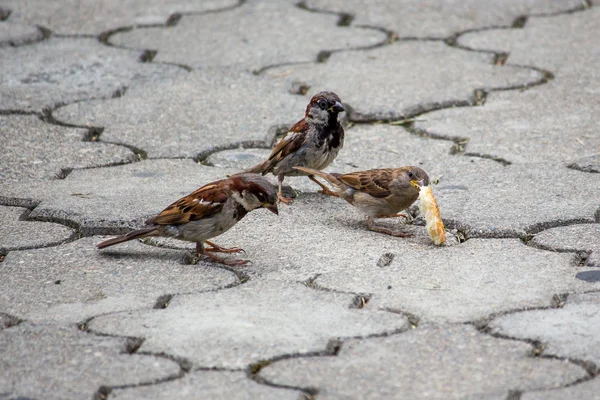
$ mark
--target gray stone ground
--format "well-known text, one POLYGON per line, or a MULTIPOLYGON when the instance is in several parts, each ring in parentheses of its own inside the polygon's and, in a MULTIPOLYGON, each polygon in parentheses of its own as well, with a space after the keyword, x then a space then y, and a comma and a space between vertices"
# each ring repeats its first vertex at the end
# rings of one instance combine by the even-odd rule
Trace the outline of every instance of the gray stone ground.
POLYGON ((600 399, 600 193, 599 70, 600 4, 586 0, 428 0, 333 1, 185 0, 0 0, 0 399, 496 399, 501 400, 600 399), (337 91, 345 105, 346 145, 329 170, 345 171, 419 164, 437 183, 434 189, 448 233, 448 246, 436 248, 427 236, 417 207, 411 207, 412 223, 384 219, 381 224, 413 234, 404 240, 367 231, 364 218, 340 199, 324 198, 306 178, 285 179, 295 204, 281 207, 278 218, 264 210, 253 212, 215 242, 245 248, 248 266, 231 268, 204 261, 192 264, 191 244, 162 239, 137 241, 98 252, 98 241, 141 225, 146 218, 203 184, 248 167, 264 158, 278 135, 301 117, 310 95, 325 89, 337 91))

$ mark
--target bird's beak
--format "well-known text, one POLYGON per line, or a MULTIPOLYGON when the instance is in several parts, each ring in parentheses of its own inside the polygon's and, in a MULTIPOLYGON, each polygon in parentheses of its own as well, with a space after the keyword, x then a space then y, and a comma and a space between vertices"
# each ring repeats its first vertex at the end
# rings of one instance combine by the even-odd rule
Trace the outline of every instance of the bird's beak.
POLYGON ((336 101, 336 102, 333 106, 329 108, 330 111, 337 112, 341 112, 345 111, 345 109, 342 104, 338 101, 336 101))
POLYGON ((271 204, 266 203, 262 206, 267 209, 273 213, 277 215, 278 215, 278 209, 276 204, 271 205, 271 204))
POLYGON ((419 190, 420 190, 421 187, 424 186, 424 180, 416 181, 418 180, 411 180, 410 182, 413 186, 419 190))

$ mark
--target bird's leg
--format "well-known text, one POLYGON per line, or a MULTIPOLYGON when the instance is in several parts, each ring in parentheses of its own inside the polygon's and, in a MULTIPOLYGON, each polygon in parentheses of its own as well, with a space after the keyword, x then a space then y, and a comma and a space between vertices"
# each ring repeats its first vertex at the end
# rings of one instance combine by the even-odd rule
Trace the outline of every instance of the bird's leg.
POLYGON ((336 193, 332 191, 326 186, 319 181, 312 175, 308 175, 308 178, 317 184, 323 189, 317 192, 328 196, 336 197, 340 196, 336 193))
POLYGON ((408 220, 410 218, 406 215, 402 214, 379 214, 374 217, 376 218, 395 218, 402 217, 408 220))
POLYGON ((286 198, 284 195, 283 197, 282 186, 284 178, 284 175, 279 175, 278 178, 278 201, 287 204, 291 204, 293 200, 290 198, 286 198))
MULTIPOLYGON (((209 258, 214 262, 230 266, 239 266, 247 264, 250 261, 246 260, 231 260, 222 258, 212 253, 214 252, 215 244, 208 242, 212 247, 212 249, 204 249, 203 242, 197 242, 196 246, 196 250, 197 256, 193 263, 195 264, 199 261, 202 256, 205 256, 209 258)), ((230 250, 229 248, 224 250, 230 250)), ((217 246, 216 247, 221 248, 217 246)))
POLYGON ((214 243, 207 240, 205 243, 212 247, 206 248, 205 247, 205 252, 211 252, 230 253, 246 253, 243 249, 235 247, 229 248, 222 247, 214 243))
POLYGON ((411 237, 414 236, 408 233, 397 232, 385 227, 378 226, 374 224, 374 220, 372 216, 368 216, 367 222, 367 226, 369 230, 385 234, 396 237, 402 237, 404 238, 411 237))

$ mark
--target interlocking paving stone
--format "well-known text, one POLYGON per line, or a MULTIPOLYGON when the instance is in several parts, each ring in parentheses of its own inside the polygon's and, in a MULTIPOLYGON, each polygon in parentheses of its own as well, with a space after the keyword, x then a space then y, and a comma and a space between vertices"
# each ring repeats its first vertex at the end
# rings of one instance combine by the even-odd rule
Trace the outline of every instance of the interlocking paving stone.
POLYGON ((596 378, 573 386, 568 387, 544 391, 526 392, 521 395, 521 400, 552 400, 575 399, 587 399, 594 400, 598 399, 598 393, 600 393, 600 378, 596 378))
POLYGON ((126 86, 170 78, 187 73, 177 66, 143 63, 138 62, 140 52, 105 46, 95 39, 79 38, 51 38, 45 41, 26 46, 0 48, 0 80, 4 83, 0 89, 0 109, 7 110, 36 111, 62 103, 69 103, 79 100, 112 95, 116 91, 126 86))
POLYGON ((532 18, 523 29, 486 31, 466 35, 460 39, 461 43, 478 48, 495 49, 510 51, 509 63, 533 65, 548 69, 555 74, 555 79, 541 87, 523 92, 499 92, 489 94, 483 107, 448 109, 427 114, 422 121, 417 121, 416 127, 441 135, 469 137, 466 152, 497 156, 511 162, 542 162, 549 161, 582 163, 582 170, 586 164, 582 157, 597 155, 600 143, 595 116, 597 93, 594 89, 599 76, 596 66, 600 61, 600 53, 589 50, 589 46, 595 39, 588 34, 600 30, 600 12, 591 10, 562 17, 559 24, 557 18, 532 18))
POLYGON ((447 322, 459 322, 472 321, 483 318, 490 314, 517 309, 549 305, 554 294, 567 292, 597 290, 600 286, 600 282, 585 282, 575 277, 580 268, 574 267, 574 255, 565 253, 555 253, 528 247, 516 239, 472 239, 458 246, 443 248, 414 248, 397 256, 388 267, 380 268, 374 264, 352 269, 348 268, 327 272, 317 277, 314 283, 324 288, 359 293, 374 293, 367 307, 390 308, 409 312, 427 320, 447 322))
POLYGON ((178 296, 174 298, 168 308, 163 310, 133 311, 100 316, 90 321, 89 328, 96 332, 124 335, 133 335, 146 338, 139 351, 165 352, 169 354, 186 358, 198 366, 209 367, 244 368, 249 364, 283 354, 324 351, 330 338, 364 336, 396 331, 407 327, 407 320, 402 316, 382 311, 371 311, 349 308, 353 295, 312 290, 300 283, 267 282, 250 282, 234 288, 205 294, 178 296))
POLYGON ((530 356, 531 346, 525 343, 497 339, 477 332, 473 327, 462 325, 449 326, 427 326, 389 337, 346 341, 336 357, 318 357, 296 358, 278 361, 262 369, 259 375, 273 383, 303 387, 314 387, 319 390, 318 399, 374 399, 403 397, 419 399, 505 399, 509 391, 554 387, 567 384, 586 375, 583 369, 575 365, 556 360, 534 358, 530 356))
POLYGON ((98 314, 144 307, 152 308, 159 296, 168 294, 197 292, 217 289, 236 282, 236 278, 232 272, 206 264, 187 265, 182 262, 183 252, 144 245, 136 241, 123 244, 117 247, 100 251, 94 246, 103 238, 93 237, 51 248, 10 252, 2 263, 0 270, 0 311, 23 318, 37 320, 55 320, 75 323, 98 314))
POLYGON ((8 22, 0 22, 0 46, 16 46, 39 40, 43 38, 42 32, 34 26, 31 26, 8 22))
POLYGON ((408 0, 387 0, 370 3, 367 8, 362 0, 334 0, 325 2, 317 0, 307 0, 306 4, 312 9, 351 13, 355 17, 352 24, 383 27, 394 32, 401 38, 444 38, 460 31, 495 26, 511 26, 515 19, 524 15, 566 11, 582 5, 579 0, 554 0, 550 1, 538 0, 512 0, 495 3, 492 7, 489 2, 480 0, 452 1, 437 0, 424 2, 416 2, 408 0))
POLYGON ((584 156, 577 159, 572 162, 568 167, 576 169, 586 172, 595 173, 600 173, 600 153, 599 153, 588 156, 584 156))
POLYGON ((54 244, 58 244, 69 239, 75 231, 62 225, 46 222, 24 221, 20 220, 21 216, 29 210, 18 207, 8 207, 0 206, 0 220, 2 224, 0 228, 0 254, 6 254, 8 251, 20 249, 46 246, 54 244))
POLYGON ((600 224, 583 224, 569 226, 552 228, 541 232, 533 237, 531 243, 536 246, 557 251, 587 251, 591 253, 586 262, 585 266, 596 267, 600 267, 600 224))
MULTIPOLYGON (((595 43, 588 33, 596 31, 600 28, 599 16, 600 10, 593 7, 584 12, 580 12, 554 17, 530 17, 523 29, 513 29, 489 30, 478 32, 468 33, 458 38, 458 44, 475 49, 500 51, 509 53, 508 64, 530 65, 549 70, 555 75, 557 79, 574 78, 581 73, 585 82, 592 75, 598 77, 599 72, 589 63, 593 60, 598 60, 599 54, 595 51, 590 51, 589 46, 595 43)), ((593 86, 585 88, 593 93, 593 86)))
POLYGON ((4 197, 30 198, 43 200, 32 212, 32 216, 54 220, 67 221, 79 225, 84 232, 92 232, 98 234, 112 234, 116 229, 138 227, 144 224, 147 218, 157 214, 173 202, 211 181, 224 178, 226 174, 234 171, 201 166, 190 160, 146 160, 141 162, 99 169, 75 170, 63 180, 32 182, 28 181, 20 184, 0 182, 0 192, 4 197))
POLYGON ((122 338, 100 337, 79 331, 75 326, 62 326, 51 324, 37 324, 25 322, 14 327, 0 331, 0 386, 6 398, 75 399, 91 398, 101 386, 137 384, 176 376, 179 372, 179 366, 174 362, 167 359, 145 355, 128 354, 124 352, 126 340, 122 338))
POLYGON ((303 81, 312 88, 327 88, 337 93, 346 105, 351 105, 350 119, 359 121, 379 119, 400 119, 408 115, 438 107, 442 104, 471 101, 475 89, 486 89, 519 86, 538 81, 541 77, 540 73, 532 70, 511 66, 494 66, 490 55, 452 48, 440 42, 395 42, 394 44, 366 51, 334 53, 326 63, 283 66, 267 70, 264 75, 283 78, 289 82, 303 81))
POLYGON ((263 2, 256 0, 247 0, 242 6, 220 14, 218 18, 213 15, 186 16, 173 28, 166 30, 162 28, 143 29, 119 33, 110 38, 111 43, 137 49, 150 48, 159 50, 155 60, 181 63, 197 68, 231 66, 252 71, 268 66, 282 63, 315 61, 320 52, 326 50, 347 49, 374 45, 386 41, 386 36, 383 32, 373 29, 340 27, 336 25, 338 17, 333 15, 308 12, 297 7, 295 1, 263 2))
POLYGON ((289 94, 286 90, 283 82, 246 73, 222 71, 194 72, 167 84, 133 88, 122 97, 110 100, 79 103, 61 108, 52 115, 59 120, 73 124, 100 126, 105 128, 99 140, 133 145, 146 151, 149 157, 192 157, 215 148, 251 141, 268 146, 275 136, 274 127, 291 124, 303 117, 307 101, 300 97, 289 94))
POLYGON ((523 339, 540 340, 544 345, 544 354, 548 354, 585 361, 591 361, 596 365, 600 365, 600 339, 597 334, 600 330, 600 292, 569 296, 563 308, 557 309, 534 310, 505 315, 493 320, 489 325, 491 332, 523 339))
POLYGON ((172 13, 204 12, 237 5, 237 0, 205 0, 201 2, 190 0, 125 0, 116 2, 111 0, 69 0, 65 1, 47 0, 4 0, 2 5, 12 9, 10 20, 35 25, 41 25, 59 34, 97 35, 108 30, 131 25, 164 24, 172 13))
POLYGON ((53 125, 42 122, 37 116, 32 116, 10 115, 12 116, 0 116, 0 140, 3 144, 0 150, 0 179, 17 181, 28 178, 46 179, 55 177, 64 169, 92 167, 133 161, 137 158, 131 151, 124 147, 105 143, 91 142, 83 142, 83 138, 86 132, 84 129, 76 129, 53 125))
POLYGON ((185 400, 194 400, 198 398, 232 400, 299 400, 299 392, 287 389, 270 387, 265 385, 260 385, 248 379, 243 372, 194 371, 189 373, 181 379, 156 385, 140 387, 122 390, 116 390, 111 393, 111 398, 118 400, 150 399, 169 398, 185 400))

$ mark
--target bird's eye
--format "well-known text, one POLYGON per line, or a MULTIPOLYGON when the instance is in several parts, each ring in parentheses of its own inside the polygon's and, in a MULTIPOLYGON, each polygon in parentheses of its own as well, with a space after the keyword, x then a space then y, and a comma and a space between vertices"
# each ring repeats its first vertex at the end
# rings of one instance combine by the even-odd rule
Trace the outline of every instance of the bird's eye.
POLYGON ((328 104, 327 103, 325 100, 320 100, 318 103, 320 108, 324 110, 326 109, 328 104))
POLYGON ((411 179, 414 175, 412 172, 408 172, 408 175, 411 179))

